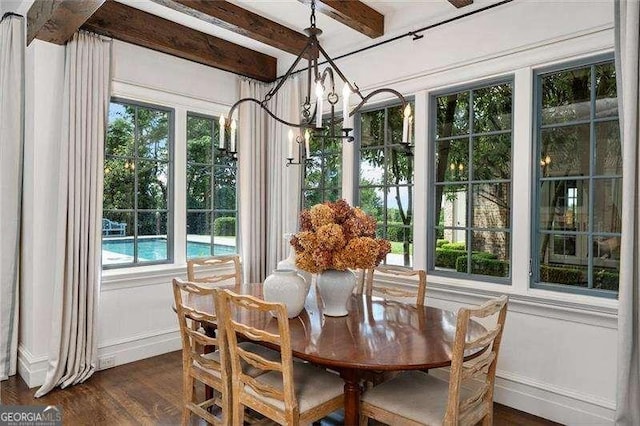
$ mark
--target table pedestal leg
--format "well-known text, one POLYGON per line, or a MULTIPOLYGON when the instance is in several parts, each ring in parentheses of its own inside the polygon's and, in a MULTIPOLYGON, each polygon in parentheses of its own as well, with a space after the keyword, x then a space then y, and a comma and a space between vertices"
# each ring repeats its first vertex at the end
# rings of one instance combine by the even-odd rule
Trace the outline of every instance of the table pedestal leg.
POLYGON ((356 370, 350 369, 346 369, 341 371, 341 376, 345 383, 344 386, 344 407, 345 414, 344 421, 346 426, 359 426, 360 406, 360 402, 361 390, 359 382, 359 377, 356 370))

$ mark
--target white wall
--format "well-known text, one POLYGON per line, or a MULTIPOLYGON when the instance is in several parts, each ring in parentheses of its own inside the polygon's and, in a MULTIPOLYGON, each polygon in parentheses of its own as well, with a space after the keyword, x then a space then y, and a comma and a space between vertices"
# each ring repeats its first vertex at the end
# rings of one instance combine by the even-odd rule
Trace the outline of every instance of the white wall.
MULTIPOLYGON (((474 282, 429 275, 427 295, 428 304, 447 309, 457 309, 465 304, 479 304, 488 297, 504 293, 510 294, 510 305, 498 370, 496 400, 509 406, 566 424, 611 424, 615 408, 617 301, 530 289, 528 272, 530 253, 532 123, 533 111, 532 90, 534 69, 546 65, 613 51, 613 2, 573 2, 520 0, 424 33, 424 38, 414 42, 410 38, 377 48, 339 62, 345 73, 367 91, 380 87, 392 87, 415 97, 416 108, 415 189, 415 218, 424 218, 431 207, 428 198, 427 177, 430 173, 428 134, 428 105, 431 92, 496 76, 512 76, 515 84, 514 115, 513 197, 512 286, 474 282)), ((414 226, 415 246, 414 263, 416 267, 426 267, 426 220, 416 220, 414 226)), ((344 180, 351 180, 354 173, 351 162, 344 162, 344 180)))

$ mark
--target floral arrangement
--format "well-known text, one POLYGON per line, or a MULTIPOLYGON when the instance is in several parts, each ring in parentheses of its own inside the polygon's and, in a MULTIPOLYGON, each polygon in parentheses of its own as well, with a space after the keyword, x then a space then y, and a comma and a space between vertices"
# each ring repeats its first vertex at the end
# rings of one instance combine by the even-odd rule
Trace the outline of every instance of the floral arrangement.
POLYGON ((292 237, 291 244, 296 252, 296 267, 311 273, 319 273, 325 270, 367 269, 376 267, 392 249, 389 241, 375 238, 376 222, 374 218, 368 215, 360 209, 352 207, 344 200, 315 205, 309 209, 302 212, 300 216, 300 226, 301 230, 292 237))

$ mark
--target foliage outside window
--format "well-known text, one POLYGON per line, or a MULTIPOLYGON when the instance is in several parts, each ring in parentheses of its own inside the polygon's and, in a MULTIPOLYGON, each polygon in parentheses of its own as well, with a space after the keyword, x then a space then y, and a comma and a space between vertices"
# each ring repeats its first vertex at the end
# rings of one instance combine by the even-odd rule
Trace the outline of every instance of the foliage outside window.
POLYGON ((540 285, 552 284, 555 289, 568 289, 614 295, 618 288, 620 256, 622 185, 622 165, 617 103, 615 67, 612 60, 563 70, 540 73, 537 77, 537 128, 536 205, 538 210, 533 245, 533 283, 540 285))
POLYGON ((310 156, 304 166, 304 178, 302 186, 303 200, 303 208, 306 209, 316 204, 331 201, 336 201, 341 198, 342 172, 342 140, 331 137, 342 135, 339 126, 333 128, 326 128, 322 137, 311 137, 310 142, 310 156))
POLYGON ((439 271, 449 271, 467 275, 508 278, 510 274, 511 252, 511 222, 512 104, 513 96, 512 83, 504 82, 436 96, 434 100, 436 119, 433 138, 434 154, 434 231, 430 251, 434 253, 432 266, 439 271))
POLYGON ((169 110, 114 101, 110 104, 104 163, 104 190, 102 236, 102 253, 103 265, 107 267, 168 262, 172 260, 172 237, 169 231, 171 219, 170 194, 172 177, 171 170, 171 141, 170 132, 173 116, 169 110))
POLYGON ((187 211, 187 258, 236 253, 237 239, 236 162, 231 159, 229 154, 223 153, 216 148, 219 140, 219 123, 213 118, 189 113, 187 117, 187 160, 186 183, 187 211))
POLYGON ((368 214, 375 218, 378 226, 377 231, 378 237, 388 239, 393 247, 386 259, 384 263, 406 266, 412 265, 413 245, 413 178, 414 160, 410 152, 401 144, 403 120, 403 107, 396 105, 361 113, 360 118, 359 180, 358 193, 359 206, 368 214))

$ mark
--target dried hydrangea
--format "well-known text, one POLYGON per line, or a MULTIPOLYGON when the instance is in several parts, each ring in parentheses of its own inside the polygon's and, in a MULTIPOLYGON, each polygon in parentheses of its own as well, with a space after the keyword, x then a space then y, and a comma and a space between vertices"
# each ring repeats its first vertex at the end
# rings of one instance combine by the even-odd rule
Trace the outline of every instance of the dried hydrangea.
POLYGON ((317 246, 325 250, 329 250, 330 251, 340 249, 346 244, 343 233, 342 227, 337 224, 328 224, 322 226, 318 228, 316 232, 317 246))
POLYGON ((332 209, 334 213, 334 220, 336 224, 342 224, 351 217, 353 216, 353 209, 343 198, 333 203, 329 203, 329 205, 332 209))
POLYGON ((322 226, 325 225, 334 223, 334 214, 332 209, 326 204, 318 204, 311 207, 310 212, 310 216, 314 231, 322 226))
POLYGON ((305 210, 300 213, 300 230, 303 231, 313 231, 313 225, 311 219, 311 215, 309 210, 305 210))
POLYGON ((290 241, 296 252, 296 266, 301 269, 313 273, 318 273, 328 269, 344 270, 349 269, 368 269, 377 266, 386 256, 390 252, 391 246, 388 241, 375 238, 376 226, 376 220, 358 208, 352 208, 344 199, 333 203, 318 204, 300 214, 300 224, 301 230, 290 241))

